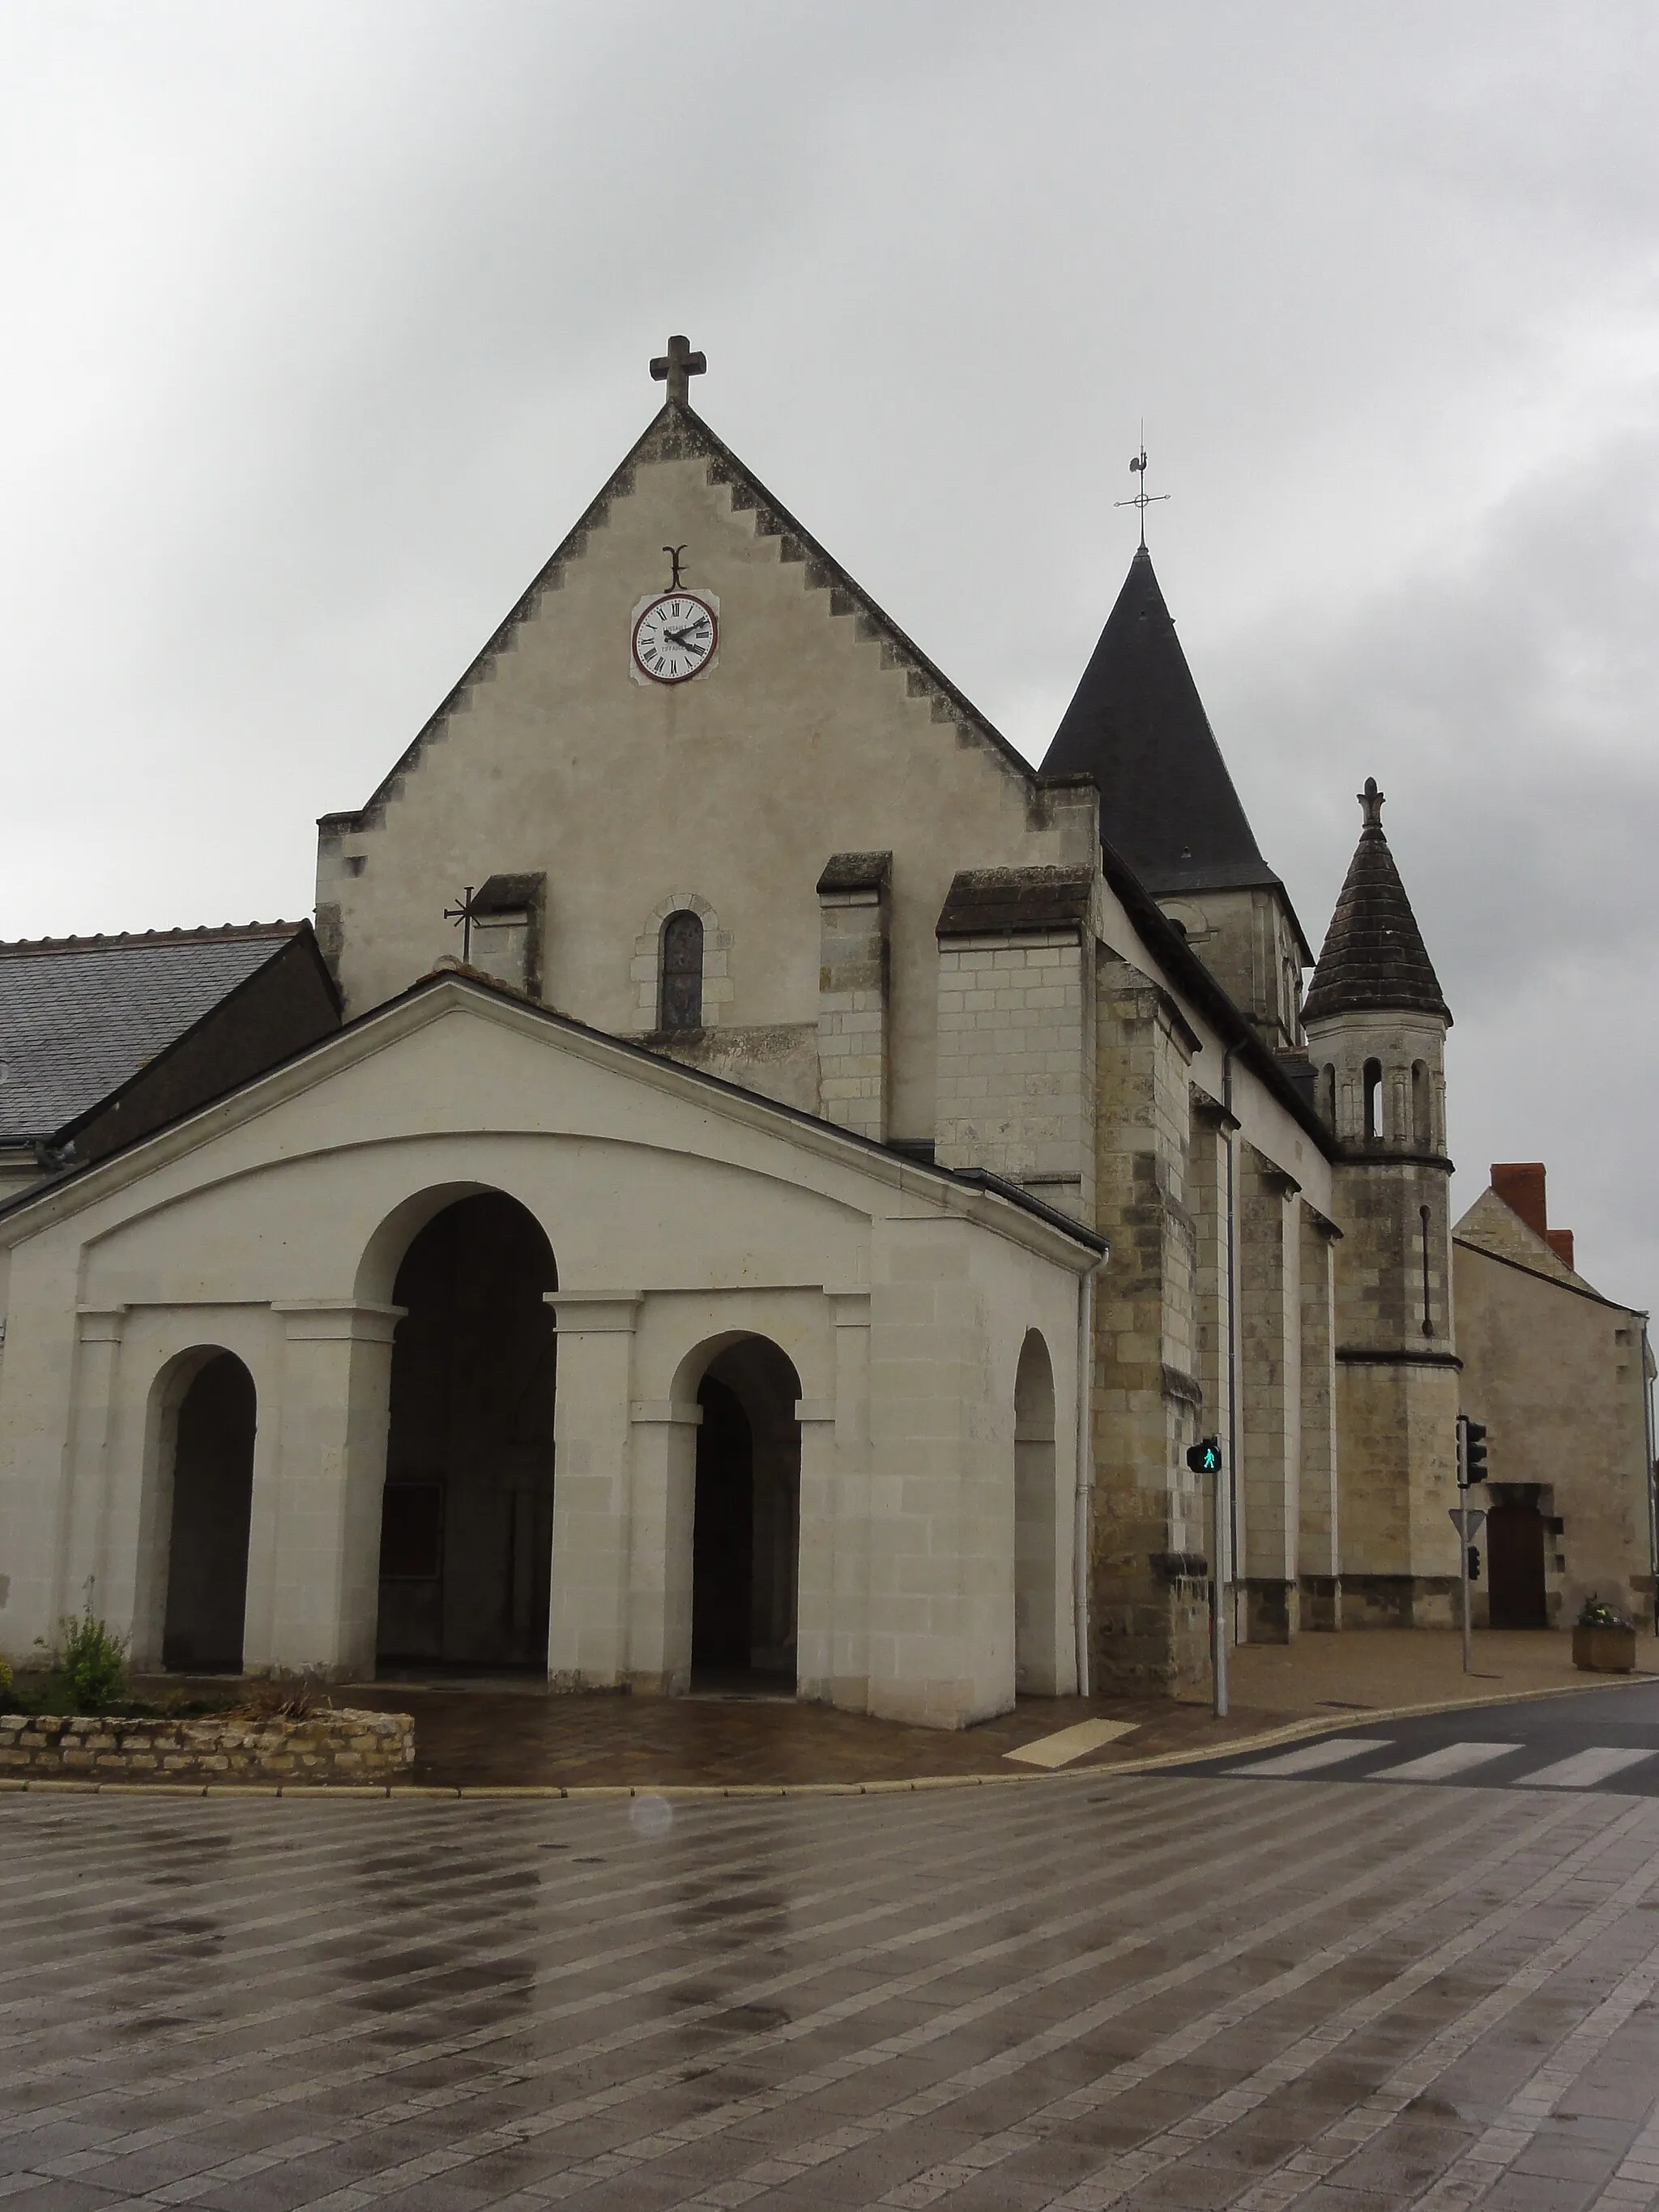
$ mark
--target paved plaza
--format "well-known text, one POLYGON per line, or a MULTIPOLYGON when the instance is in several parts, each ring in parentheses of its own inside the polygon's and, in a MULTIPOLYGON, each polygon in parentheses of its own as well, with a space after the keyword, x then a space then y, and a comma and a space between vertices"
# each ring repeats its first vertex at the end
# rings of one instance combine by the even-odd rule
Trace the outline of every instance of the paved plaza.
POLYGON ((20 1793, 0 1801, 0 2202, 32 2212, 188 2204, 242 2212, 290 2208, 667 2207, 1222 2207, 1553 2212, 1659 2204, 1659 1801, 1610 1789, 1486 1788, 1324 1778, 1090 1773, 991 1789, 711 1800, 247 1800, 20 1793))

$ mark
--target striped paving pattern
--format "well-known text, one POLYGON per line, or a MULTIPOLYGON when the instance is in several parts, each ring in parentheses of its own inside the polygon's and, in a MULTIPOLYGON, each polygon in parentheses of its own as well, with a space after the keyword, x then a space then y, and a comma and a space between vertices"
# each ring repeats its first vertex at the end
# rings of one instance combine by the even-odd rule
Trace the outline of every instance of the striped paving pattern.
MULTIPOLYGON (((1559 1784, 1530 1790, 1356 1786, 1310 1760, 1328 1741, 1283 1755, 1251 1780, 1153 1776, 895 1796, 592 1802, 290 1802, 29 1796, 0 1802, 0 2207, 71 2212, 104 2205, 289 2208, 793 2207, 1109 2208, 1546 2208, 1659 2206, 1659 1802, 1559 1784)), ((1395 1747, 1382 1738, 1346 1740, 1375 1762, 1395 1747)))

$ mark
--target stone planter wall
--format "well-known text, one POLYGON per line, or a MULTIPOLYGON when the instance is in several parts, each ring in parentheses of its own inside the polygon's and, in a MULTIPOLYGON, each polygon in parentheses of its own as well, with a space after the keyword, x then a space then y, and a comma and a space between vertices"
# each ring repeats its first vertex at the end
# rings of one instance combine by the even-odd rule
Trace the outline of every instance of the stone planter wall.
POLYGON ((227 1715, 191 1719, 0 1715, 0 1778, 151 1782, 208 1780, 296 1784, 386 1784, 406 1780, 414 1756, 414 1720, 410 1715, 341 1709, 289 1719, 227 1715))
POLYGON ((1636 1662, 1636 1636, 1633 1629, 1578 1626, 1572 1631, 1572 1653, 1574 1666, 1580 1670, 1625 1674, 1633 1672, 1636 1662))

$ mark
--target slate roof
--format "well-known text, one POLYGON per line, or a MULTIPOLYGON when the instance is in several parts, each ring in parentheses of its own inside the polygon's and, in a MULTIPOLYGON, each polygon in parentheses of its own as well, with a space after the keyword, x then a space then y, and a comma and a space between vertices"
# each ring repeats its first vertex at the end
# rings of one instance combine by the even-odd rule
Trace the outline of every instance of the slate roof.
POLYGON ((50 1140, 118 1089, 284 948, 307 925, 282 922, 0 944, 0 1143, 50 1140))
POLYGON ((1204 708, 1146 550, 1139 551, 1041 768, 1045 776, 1085 773, 1102 792, 1102 830, 1156 897, 1211 890, 1283 885, 1261 854, 1204 708))
POLYGON ((1345 881, 1303 1007, 1304 1024, 1347 1012, 1374 1010, 1421 1011, 1452 1019, 1379 819, 1383 796, 1370 778, 1359 799, 1366 821, 1345 881))

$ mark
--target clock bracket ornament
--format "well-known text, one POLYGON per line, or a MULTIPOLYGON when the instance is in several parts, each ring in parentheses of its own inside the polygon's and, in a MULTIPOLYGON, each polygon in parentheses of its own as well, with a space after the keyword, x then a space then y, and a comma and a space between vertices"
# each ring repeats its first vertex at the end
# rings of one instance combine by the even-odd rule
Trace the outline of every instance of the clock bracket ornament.
POLYGON ((686 546, 664 546, 672 568, 669 586, 647 592, 635 605, 630 615, 629 673, 637 684, 674 687, 709 672, 718 661, 720 603, 714 593, 685 585, 681 577, 686 546))

